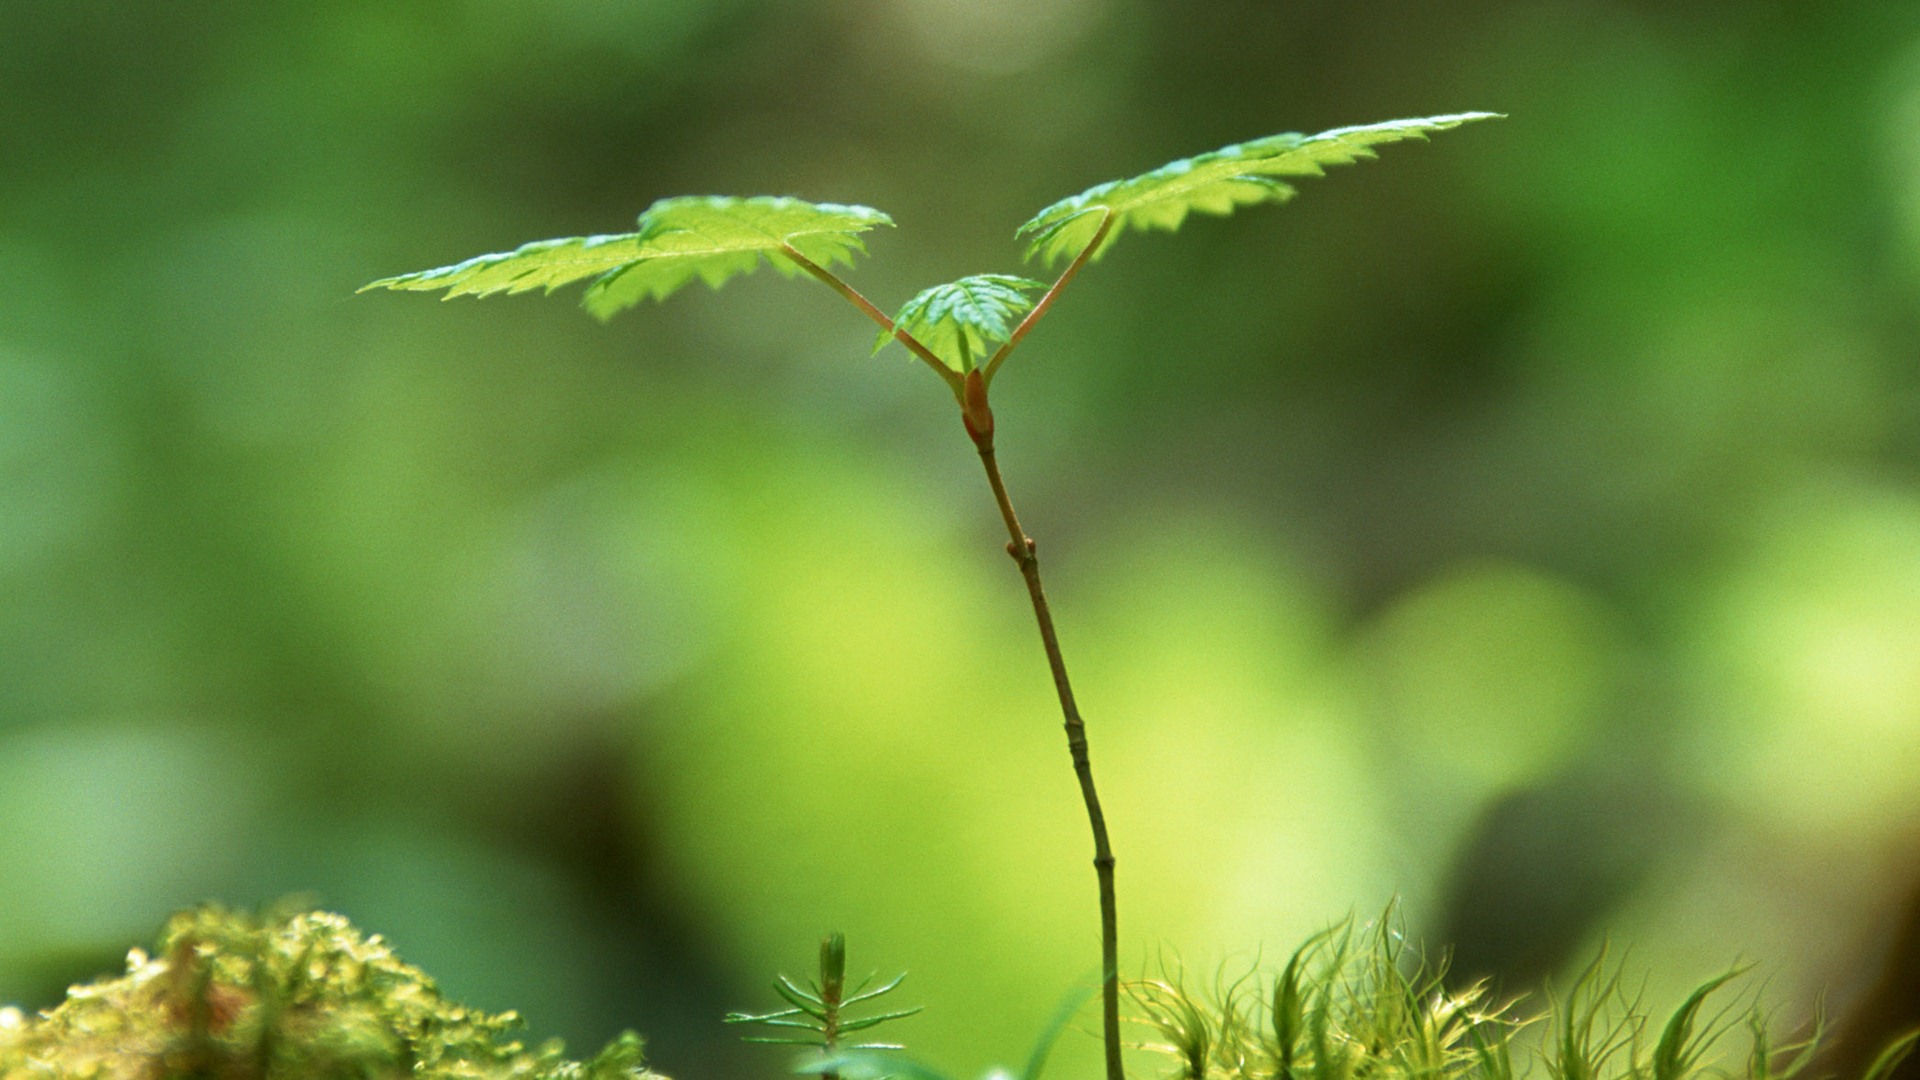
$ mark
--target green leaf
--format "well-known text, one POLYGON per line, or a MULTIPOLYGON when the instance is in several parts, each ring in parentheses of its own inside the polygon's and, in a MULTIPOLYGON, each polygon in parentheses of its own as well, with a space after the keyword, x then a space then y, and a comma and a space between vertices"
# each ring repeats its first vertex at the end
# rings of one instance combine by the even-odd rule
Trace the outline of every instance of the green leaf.
POLYGON ((1863 1075, 1863 1080, 1885 1080, 1911 1054, 1920 1038, 1920 1031, 1907 1033, 1885 1047, 1869 1066, 1863 1075))
MULTIPOLYGON (((1042 283, 1011 275, 977 274, 923 290, 903 305, 895 319, 897 328, 918 339, 955 371, 964 373, 974 367, 974 357, 982 354, 990 342, 1005 342, 1011 334, 1019 317, 1033 306, 1024 293, 1046 287, 1042 283)), ((877 354, 895 335, 883 330, 874 344, 877 354)))
POLYGON ((823 1022, 827 1021, 830 1013, 836 1009, 838 1005, 829 1005, 819 998, 796 986, 784 976, 777 976, 773 985, 776 992, 801 1011, 823 1022))
POLYGON ((846 948, 844 935, 837 931, 829 934, 821 941, 820 950, 821 985, 824 991, 823 996, 830 1000, 841 999, 844 979, 846 948))
POLYGON ((1703 1007, 1709 996, 1748 969, 1743 967, 1734 969, 1707 981, 1694 990, 1669 1019, 1655 1048, 1652 1061, 1651 1080, 1683 1080, 1694 1072, 1696 1065, 1725 1031, 1725 1025, 1711 1018, 1703 1026, 1700 1022, 1703 1007))
POLYGON ((1191 211, 1223 216, 1242 206, 1290 200, 1296 189, 1277 178, 1323 176, 1325 167, 1375 158, 1374 146, 1411 139, 1424 139, 1429 132, 1451 129, 1473 121, 1500 117, 1495 113, 1471 112, 1334 129, 1310 136, 1293 133, 1277 134, 1169 163, 1137 177, 1104 183, 1051 205, 1020 227, 1016 235, 1028 238, 1027 258, 1041 257, 1047 264, 1076 255, 1092 242, 1103 221, 1115 218, 1094 257, 1098 257, 1126 229, 1176 231, 1191 211))
POLYGON ((921 1012, 924 1007, 915 1007, 907 1009, 900 1010, 849 1021, 842 1021, 837 1029, 842 1033, 850 1033, 870 1028, 882 1023, 915 1015, 921 1012))
POLYGON ((635 232, 537 241, 505 253, 482 255, 449 266, 381 279, 360 289, 447 290, 446 297, 552 290, 591 277, 582 305, 602 320, 649 297, 660 301, 697 278, 716 289, 737 274, 753 272, 764 259, 789 278, 802 269, 782 250, 788 246, 816 264, 852 263, 853 253, 866 251, 860 234, 878 225, 893 225, 887 214, 862 206, 811 203, 787 197, 684 196, 659 200, 639 217, 635 232))
POLYGON ((801 1015, 801 1010, 796 1007, 765 1014, 751 1014, 740 1012, 730 1012, 723 1018, 723 1022, 732 1023, 757 1023, 801 1015))
MULTIPOLYGON (((856 991, 841 1002, 843 1007, 849 1006, 877 998, 893 991, 904 981, 907 974, 903 972, 887 983, 873 990, 865 992, 856 991)), ((870 975, 861 983, 862 988, 874 976, 870 975)))
POLYGON ((784 1020, 780 1017, 796 1017, 802 1012, 797 1009, 790 1009, 785 1013, 773 1013, 764 1017, 750 1017, 744 1013, 729 1013, 724 1017, 720 1017, 721 1024, 765 1024, 771 1028, 802 1028, 811 1032, 818 1032, 820 1025, 806 1020, 784 1020))

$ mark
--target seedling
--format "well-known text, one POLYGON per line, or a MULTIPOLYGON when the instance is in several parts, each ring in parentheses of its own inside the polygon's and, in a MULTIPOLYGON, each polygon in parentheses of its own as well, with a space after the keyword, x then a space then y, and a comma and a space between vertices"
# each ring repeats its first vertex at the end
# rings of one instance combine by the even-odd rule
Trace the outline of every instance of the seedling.
POLYGON ((873 975, 849 990, 845 980, 846 946, 844 936, 837 932, 829 934, 820 944, 819 975, 804 988, 782 974, 772 984, 776 993, 790 1004, 789 1008, 766 1014, 730 1013, 725 1022, 757 1024, 784 1030, 779 1036, 745 1036, 747 1042, 815 1047, 819 1052, 818 1073, 824 1080, 840 1080, 833 1063, 844 1050, 873 1051, 904 1049, 900 1044, 880 1042, 847 1043, 844 1037, 921 1012, 920 1006, 856 1017, 845 1016, 845 1009, 879 999, 897 989, 905 977, 904 973, 873 989, 866 989, 873 975))
MULTIPOLYGON (((1277 975, 1219 979, 1211 993, 1190 991, 1178 972, 1120 985, 1113 858, 1091 770, 1087 741, 1040 578, 1035 546, 1018 521, 995 459, 989 385, 1006 360, 1077 273, 1130 229, 1177 229, 1192 211, 1224 216, 1240 206, 1291 199, 1290 178, 1374 156, 1371 148, 1492 116, 1470 113, 1260 139, 1182 161, 1057 202, 1020 228, 1030 259, 1067 265, 1050 286, 1009 275, 979 274, 923 291, 889 318, 831 270, 864 250, 862 234, 891 220, 874 209, 773 198, 676 197, 655 203, 632 233, 549 241, 367 286, 481 295, 552 288, 591 277, 585 306, 603 319, 647 296, 662 299, 698 277, 714 287, 765 262, 790 277, 804 272, 834 289, 882 327, 876 349, 896 340, 947 384, 984 468, 1033 605, 1093 835, 1101 906, 1103 1030, 1107 1080, 1122 1080, 1119 1000, 1124 989, 1151 1041, 1139 1045, 1173 1061, 1168 1080, 1515 1080, 1531 1068, 1547 1080, 1726 1080, 1735 1074, 1711 1058, 1743 1020, 1751 1035, 1744 1080, 1798 1080, 1813 1063, 1822 1020, 1805 1037, 1779 1041, 1753 999, 1726 1001, 1740 968, 1703 982, 1659 1028, 1603 951, 1544 1015, 1529 1016, 1495 999, 1486 982, 1459 988, 1405 944, 1392 911, 1365 928, 1341 923, 1307 941, 1277 975), (1516 1057, 1516 1034, 1537 1023, 1543 1038, 1531 1059, 1516 1057)), ((16 1009, 0 1009, 0 1077, 53 1076, 436 1080, 663 1080, 644 1068, 640 1038, 627 1032, 588 1061, 566 1060, 557 1042, 530 1049, 508 1036, 518 1017, 482 1013, 443 999, 427 977, 335 916, 308 913, 261 922, 211 908, 176 916, 154 956, 135 950, 125 976, 72 989, 65 1004, 31 1019, 16 1009)), ((948 1080, 934 1069, 886 1054, 899 1046, 846 1039, 919 1010, 847 1013, 895 990, 899 977, 872 989, 846 983, 846 941, 835 933, 821 943, 819 976, 804 986, 781 976, 774 986, 789 1008, 726 1018, 775 1030, 754 1040, 814 1047, 796 1072, 829 1080, 948 1080)), ((1038 1080, 1051 1046, 1085 998, 1072 996, 1053 1017, 1023 1069, 1005 1080, 1038 1080)), ((1861 1080, 1888 1080, 1920 1036, 1895 1038, 1863 1071, 1861 1080)))
POLYGON ((1177 230, 1194 211, 1223 217, 1244 206, 1290 200, 1296 192, 1287 179, 1322 175, 1326 167, 1374 158, 1376 146, 1413 139, 1498 115, 1472 112, 1333 129, 1316 135, 1277 134, 1176 161, 1135 177, 1097 185, 1045 208, 1018 229, 1028 261, 1066 265, 1050 285, 1011 275, 982 273, 928 288, 907 301, 891 319, 832 269, 865 252, 864 234, 893 220, 865 206, 805 202, 796 198, 690 196, 661 199, 640 215, 634 232, 540 241, 431 270, 382 279, 364 287, 480 296, 546 290, 588 280, 583 306, 602 321, 646 298, 662 300, 698 278, 714 289, 766 262, 789 279, 803 273, 829 286, 880 327, 875 352, 896 341, 946 384, 979 457, 1010 540, 1007 547, 1025 582, 1059 701, 1070 754, 1091 828, 1101 916, 1102 1010, 1106 1080, 1122 1080, 1115 859, 1092 772, 1088 742, 1040 575, 1036 543, 1022 527, 996 461, 990 386, 1010 356, 1087 264, 1102 257, 1128 230, 1177 230))

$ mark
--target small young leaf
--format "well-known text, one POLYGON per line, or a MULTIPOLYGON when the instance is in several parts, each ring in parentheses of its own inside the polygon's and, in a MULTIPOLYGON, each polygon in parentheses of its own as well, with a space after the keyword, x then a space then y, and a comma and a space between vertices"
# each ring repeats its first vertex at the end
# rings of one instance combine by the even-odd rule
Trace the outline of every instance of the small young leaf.
POLYGON ((730 1023, 772 1023, 801 1015, 801 1010, 793 1008, 770 1013, 762 1014, 750 1014, 739 1012, 730 1012, 723 1018, 723 1022, 730 1023))
POLYGON ((363 287, 424 291, 447 289, 447 297, 553 289, 591 277, 582 305, 602 321, 648 297, 661 300, 697 278, 716 289, 735 275, 754 271, 763 258, 788 277, 801 269, 782 249, 788 247, 821 266, 852 262, 853 253, 866 251, 860 234, 876 226, 893 224, 886 214, 863 206, 812 203, 785 197, 686 196, 659 200, 640 216, 635 232, 537 241, 505 253, 478 256, 453 265, 378 280, 363 287))
POLYGON ((751 1016, 735 1013, 723 1017, 723 1023, 758 1023, 766 1026, 791 1028, 812 1031, 820 1031, 818 1024, 799 1020, 775 1018, 771 1016, 751 1016))
POLYGON ((829 934, 822 940, 820 948, 821 997, 828 1001, 840 1001, 843 995, 846 949, 844 935, 837 931, 829 934))
MULTIPOLYGON (((1019 317, 1033 306, 1025 293, 1046 287, 1041 283, 1012 275, 986 274, 973 275, 923 290, 903 305, 895 319, 897 327, 917 338, 954 370, 963 374, 974 367, 974 358, 983 354, 990 342, 1004 342, 1010 337, 1019 317)), ((874 344, 876 354, 895 336, 883 330, 874 344)))
POLYGON ((837 1009, 837 1003, 828 1006, 818 998, 799 988, 783 976, 778 976, 774 984, 774 990, 801 1011, 821 1021, 827 1021, 831 1012, 837 1009))
POLYGON ((1104 183, 1049 206, 1019 228, 1016 235, 1028 238, 1027 258, 1041 257, 1046 264, 1075 256, 1092 241, 1104 220, 1115 217, 1094 257, 1098 257, 1127 228, 1177 230, 1191 211, 1223 216, 1241 206, 1290 200, 1296 189, 1276 177, 1320 176, 1326 166, 1352 163, 1377 156, 1371 147, 1409 139, 1424 139, 1429 132, 1445 130, 1500 114, 1473 112, 1334 129, 1310 136, 1293 133, 1273 135, 1172 162, 1137 177, 1104 183))
POLYGON ((882 1023, 919 1014, 924 1007, 914 1007, 908 1009, 900 1010, 849 1021, 842 1021, 837 1028, 839 1032, 845 1034, 867 1029, 882 1023))
POLYGON ((1716 991, 1745 972, 1747 968, 1735 968, 1702 984, 1694 990, 1669 1019, 1654 1050, 1651 1066, 1652 1080, 1683 1080, 1693 1074, 1696 1066, 1725 1031, 1725 1026, 1715 1017, 1701 1024, 1702 1010, 1708 998, 1716 991))
MULTIPOLYGON (((861 992, 857 990, 849 996, 845 997, 841 1004, 845 1007, 864 1002, 884 995, 894 990, 904 981, 907 974, 903 972, 885 984, 871 991, 861 992)), ((862 988, 874 976, 870 975, 860 984, 862 988)))

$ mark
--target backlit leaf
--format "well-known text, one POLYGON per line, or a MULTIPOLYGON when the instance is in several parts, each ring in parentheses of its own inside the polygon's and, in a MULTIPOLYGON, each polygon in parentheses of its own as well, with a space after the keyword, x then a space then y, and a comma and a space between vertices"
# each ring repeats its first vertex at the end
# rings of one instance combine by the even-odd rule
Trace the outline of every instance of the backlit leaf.
MULTIPOLYGON (((1033 306, 1025 293, 1045 287, 1042 283, 1010 275, 985 274, 969 276, 924 290, 902 305, 895 320, 898 328, 916 337, 955 371, 966 372, 982 357, 989 343, 1007 341, 1021 316, 1033 306)), ((874 344, 876 353, 895 337, 883 330, 874 344)))
POLYGON ((1191 211, 1224 216, 1241 206, 1290 200, 1296 190, 1278 177, 1319 177, 1327 166, 1347 164, 1377 156, 1372 147, 1410 139, 1424 139, 1428 133, 1500 116, 1492 113, 1472 112, 1333 129, 1312 136, 1290 133, 1274 135, 1176 161, 1130 179, 1107 182, 1047 207, 1017 230, 1028 241, 1027 258, 1040 257, 1047 263, 1075 256, 1092 241, 1104 219, 1115 218, 1094 258, 1127 229, 1176 231, 1191 211))
POLYGON ((862 206, 816 203, 782 197, 685 196, 659 200, 639 217, 635 232, 537 241, 504 253, 481 255, 452 265, 378 280, 364 287, 423 291, 446 290, 446 297, 552 290, 591 277, 582 305, 603 320, 645 298, 663 299, 698 278, 715 289, 738 274, 753 272, 763 259, 788 277, 801 269, 782 249, 789 245, 805 258, 823 266, 851 262, 854 253, 866 251, 860 233, 893 222, 884 213, 862 206))

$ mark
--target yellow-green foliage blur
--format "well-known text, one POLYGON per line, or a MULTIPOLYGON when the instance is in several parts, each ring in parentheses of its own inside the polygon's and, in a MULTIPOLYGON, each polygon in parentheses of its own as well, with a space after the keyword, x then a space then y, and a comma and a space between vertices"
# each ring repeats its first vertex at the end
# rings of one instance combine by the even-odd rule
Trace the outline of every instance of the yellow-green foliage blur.
MULTIPOLYGON (((1050 1012, 1099 964, 1092 853, 1032 615, 948 391, 827 289, 765 273, 595 322, 569 294, 455 301, 353 291, 368 281, 546 237, 621 231, 660 196, 769 194, 876 206, 896 219, 849 278, 884 309, 961 273, 1025 273, 1013 228, 1059 197, 1231 141, 1478 108, 1509 114, 1305 183, 1294 202, 1131 239, 1081 275, 994 383, 1000 463, 1041 554, 1115 839, 1124 968, 1176 954, 1196 973, 1276 953, 1332 920, 1402 898, 1413 939, 1456 946, 1456 970, 1521 990, 1578 967, 1604 938, 1632 948, 1655 1006, 1748 956, 1782 1003, 1850 1005, 1874 983, 1920 875, 1920 17, 1920 4, 1871 2, 1079 0, 316 0, 310 3, 18 0, 0 5, 0 1001, 32 1011, 107 970, 182 905, 306 896, 385 936, 456 998, 589 1048, 632 1026, 664 1072, 688 1080, 779 1074, 787 1062, 720 1025, 840 928, 857 972, 906 970, 918 1014, 889 1033, 958 1077, 1021 1061, 1050 1012)), ((1055 1057, 1063 1077, 1092 1074, 1097 1043, 1071 1030, 1055 1057)))

